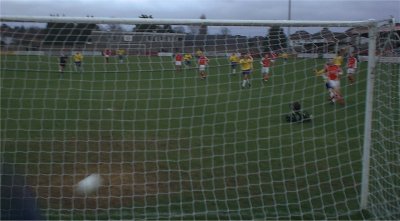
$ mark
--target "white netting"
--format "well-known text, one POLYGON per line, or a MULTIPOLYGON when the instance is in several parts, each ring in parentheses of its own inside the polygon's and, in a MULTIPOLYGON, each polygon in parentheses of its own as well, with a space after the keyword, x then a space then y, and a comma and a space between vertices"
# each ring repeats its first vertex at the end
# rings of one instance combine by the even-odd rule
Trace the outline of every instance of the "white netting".
MULTIPOLYGON (((337 22, 316 24, 293 22, 288 33, 288 23, 271 23, 262 27, 258 22, 230 23, 226 21, 203 23, 167 21, 144 23, 134 26, 132 21, 121 19, 117 26, 115 19, 98 23, 93 19, 53 18, 47 22, 41 18, 38 22, 19 22, 2 19, 1 34, 1 116, 2 163, 12 166, 6 174, 19 170, 24 176, 22 184, 12 181, 14 187, 26 184, 32 187, 42 216, 51 219, 330 219, 399 219, 399 92, 399 40, 388 40, 387 33, 396 33, 393 28, 381 30, 377 45, 378 55, 391 62, 377 62, 375 70, 375 87, 372 129, 369 214, 360 210, 365 105, 368 65, 368 22, 337 22), (343 56, 341 86, 344 106, 338 96, 331 100, 323 78, 314 72, 323 70, 329 57, 337 60, 338 55, 343 56), (99 174, 103 181, 96 191, 86 196, 76 190, 77 183, 90 174, 99 174), (249 82, 243 79, 240 54, 249 54, 253 60, 249 82), (347 77, 347 63, 351 54, 355 54, 358 64, 352 83, 347 77), (268 77, 262 75, 262 57, 266 54, 276 60, 270 64, 268 77), (201 54, 209 59, 203 74, 199 73, 201 54), (230 59, 231 54, 239 54, 239 64, 234 72, 230 59), (303 112, 293 114, 293 102, 300 102, 303 112), (306 122, 287 122, 293 118, 302 117, 306 122), (187 54, 192 56, 190 66, 184 60, 187 54), (175 64, 182 54, 182 65, 175 64)), ((2 202, 2 213, 10 215, 12 204, 2 202)), ((13 197, 2 193, 5 200, 13 197)))
POLYGON ((378 58, 376 70, 375 84, 374 103, 372 127, 371 159, 369 190, 369 209, 376 218, 395 219, 399 219, 400 197, 400 169, 399 165, 400 159, 400 134, 399 130, 400 122, 400 108, 399 104, 400 94, 400 67, 399 63, 400 55, 400 47, 399 26, 395 26, 395 28, 383 34, 378 43, 378 47, 382 52, 378 58))

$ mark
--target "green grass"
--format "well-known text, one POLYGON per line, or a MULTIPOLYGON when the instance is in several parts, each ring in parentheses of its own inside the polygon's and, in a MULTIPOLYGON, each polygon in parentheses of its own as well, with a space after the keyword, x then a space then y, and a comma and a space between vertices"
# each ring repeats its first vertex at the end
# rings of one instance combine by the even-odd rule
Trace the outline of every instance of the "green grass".
POLYGON ((366 63, 361 63, 356 85, 349 86, 344 77, 341 82, 346 102, 345 106, 329 105, 323 81, 313 75, 314 68, 323 64, 323 60, 291 60, 285 65, 279 61, 272 70, 273 76, 266 86, 262 84, 257 61, 250 89, 240 89, 240 75, 229 77, 229 67, 223 58, 211 58, 207 81, 200 80, 195 69, 186 69, 180 73, 175 73, 170 58, 145 57, 133 57, 125 64, 104 64, 100 57, 85 58, 84 73, 75 73, 70 65, 62 78, 59 74, 55 57, 1 56, 1 127, 3 160, 21 167, 36 190, 43 213, 51 219, 220 219, 361 219, 366 217, 359 210, 359 200, 365 95, 366 63), (106 181, 96 197, 85 198, 73 192, 73 185, 86 175, 94 172, 102 174, 106 181), (312 123, 287 124, 282 117, 289 112, 288 103, 300 101, 304 109, 313 114, 312 123))

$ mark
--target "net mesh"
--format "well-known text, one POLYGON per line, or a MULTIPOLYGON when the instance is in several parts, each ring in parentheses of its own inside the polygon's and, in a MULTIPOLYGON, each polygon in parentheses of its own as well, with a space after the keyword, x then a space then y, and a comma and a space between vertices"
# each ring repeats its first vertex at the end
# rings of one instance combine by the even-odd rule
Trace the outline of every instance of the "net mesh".
MULTIPOLYGON (((247 23, 240 26, 168 25, 119 25, 59 22, 43 23, 19 22, 2 22, 1 31, 1 161, 23 175, 23 185, 15 181, 12 186, 30 186, 40 214, 50 219, 283 219, 358 219, 372 218, 399 219, 399 78, 398 31, 386 31, 379 35, 377 51, 380 59, 376 67, 371 158, 369 214, 360 210, 361 168, 367 73, 368 29, 364 27, 343 27, 335 25, 321 27, 291 26, 290 30, 284 26, 257 27, 247 23), (331 97, 324 78, 315 74, 316 70, 324 70, 327 59, 342 56, 341 94, 344 99, 344 105, 331 97), (91 174, 99 174, 103 180, 101 186, 89 195, 77 192, 77 183, 91 174), (355 54, 358 64, 353 82, 348 79, 347 63, 351 54, 355 54), (296 111, 292 109, 294 102, 300 102, 302 114, 297 122, 288 121, 296 111), (249 80, 243 75, 245 55, 253 60, 249 80), (229 59, 234 54, 238 54, 237 67, 229 59), (268 67, 268 75, 263 72, 262 66, 268 67), (204 55, 208 59, 201 68, 204 55), (269 57, 263 64, 265 53, 269 57)), ((12 214, 11 204, 7 207, 4 214, 12 214)))

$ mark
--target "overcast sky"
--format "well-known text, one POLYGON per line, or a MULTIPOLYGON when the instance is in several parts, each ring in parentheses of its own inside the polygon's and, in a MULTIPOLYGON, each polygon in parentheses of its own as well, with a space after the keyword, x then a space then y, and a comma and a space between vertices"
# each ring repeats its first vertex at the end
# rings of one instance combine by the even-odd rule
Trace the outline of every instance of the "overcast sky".
POLYGON ((288 11, 289 1, 291 1, 291 19, 304 20, 348 20, 387 19, 393 16, 398 20, 400 19, 400 0, 1 0, 1 15, 47 16, 51 14, 64 14, 67 16, 81 16, 92 15, 96 17, 111 17, 136 18, 142 14, 151 15, 155 18, 160 19, 164 18, 175 19, 197 19, 203 14, 209 19, 222 19, 265 20, 288 19, 288 11))

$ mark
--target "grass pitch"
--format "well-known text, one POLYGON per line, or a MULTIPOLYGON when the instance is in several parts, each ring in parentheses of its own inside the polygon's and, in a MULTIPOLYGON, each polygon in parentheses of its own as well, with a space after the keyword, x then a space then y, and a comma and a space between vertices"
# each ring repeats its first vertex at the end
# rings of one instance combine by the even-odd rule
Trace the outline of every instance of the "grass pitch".
POLYGON ((43 213, 50 219, 263 219, 341 219, 364 218, 359 212, 359 200, 364 113, 365 106, 366 64, 361 62, 356 84, 351 86, 342 78, 342 87, 346 106, 329 104, 323 81, 313 74, 314 69, 323 65, 323 60, 292 59, 286 64, 279 60, 272 69, 272 77, 268 83, 262 84, 259 61, 255 62, 251 89, 240 89, 241 74, 229 75, 230 68, 225 58, 211 58, 208 80, 199 80, 196 68, 187 68, 176 74, 170 57, 129 57, 127 62, 120 64, 115 60, 106 65, 101 57, 86 57, 83 65, 84 73, 76 73, 70 63, 62 77, 58 71, 57 57, 21 56, 1 56, 1 112, 2 156, 5 162, 17 165, 25 173, 28 183, 34 187, 43 213), (84 197, 74 192, 74 184, 91 173, 100 173, 105 179, 105 184, 94 196, 84 197), (304 109, 313 115, 313 122, 288 124, 283 117, 290 112, 288 105, 294 101, 300 101, 304 109))

